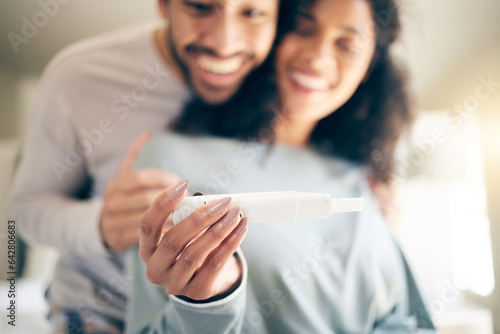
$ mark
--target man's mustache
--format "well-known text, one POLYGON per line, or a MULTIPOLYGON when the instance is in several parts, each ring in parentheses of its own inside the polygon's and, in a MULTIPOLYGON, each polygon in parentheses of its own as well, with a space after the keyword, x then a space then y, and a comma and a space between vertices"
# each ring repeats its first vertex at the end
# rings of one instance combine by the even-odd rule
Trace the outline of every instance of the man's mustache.
POLYGON ((239 52, 232 55, 228 57, 226 56, 222 57, 214 50, 202 46, 196 45, 188 45, 185 49, 187 53, 194 54, 203 54, 215 57, 226 58, 230 58, 238 56, 242 56, 248 59, 248 60, 252 60, 255 58, 255 54, 246 52, 239 52))

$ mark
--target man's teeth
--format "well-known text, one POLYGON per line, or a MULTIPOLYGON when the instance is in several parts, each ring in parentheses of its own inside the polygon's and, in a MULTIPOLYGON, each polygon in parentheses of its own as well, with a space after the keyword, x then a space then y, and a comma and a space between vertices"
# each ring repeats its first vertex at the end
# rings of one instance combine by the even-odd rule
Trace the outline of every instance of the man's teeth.
POLYGON ((303 74, 296 71, 292 71, 290 74, 291 78, 297 82, 299 84, 304 87, 308 89, 315 90, 326 90, 330 87, 328 80, 322 79, 323 78, 311 77, 313 76, 303 74))
POLYGON ((216 60, 210 57, 204 56, 200 56, 198 59, 198 63, 201 68, 207 71, 211 72, 215 74, 230 74, 238 71, 241 67, 243 62, 241 58, 236 58, 225 60, 216 60))

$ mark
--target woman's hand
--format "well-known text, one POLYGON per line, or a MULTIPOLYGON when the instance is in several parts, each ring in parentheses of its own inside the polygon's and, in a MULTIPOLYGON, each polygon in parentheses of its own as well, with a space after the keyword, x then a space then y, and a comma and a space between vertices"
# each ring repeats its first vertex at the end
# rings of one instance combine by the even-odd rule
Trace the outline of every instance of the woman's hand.
POLYGON ((230 198, 215 200, 199 208, 179 224, 163 230, 166 221, 185 196, 188 180, 179 183, 169 188, 158 197, 142 218, 140 225, 140 241, 139 254, 147 266, 146 276, 153 283, 163 285, 168 294, 183 296, 196 301, 200 301, 224 296, 232 292, 239 284, 242 273, 240 265, 233 255, 243 240, 247 230, 247 218, 240 220, 239 215, 239 206, 229 210, 230 198))

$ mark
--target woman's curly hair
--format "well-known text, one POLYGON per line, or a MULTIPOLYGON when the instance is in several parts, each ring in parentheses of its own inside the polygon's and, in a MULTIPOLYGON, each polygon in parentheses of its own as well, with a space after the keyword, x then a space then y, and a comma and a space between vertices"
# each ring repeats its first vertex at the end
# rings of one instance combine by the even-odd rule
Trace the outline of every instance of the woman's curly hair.
MULTIPOLYGON (((376 34, 376 48, 367 77, 347 102, 337 110, 318 122, 310 137, 310 142, 313 148, 326 155, 339 156, 353 162, 370 167, 374 180, 389 184, 395 172, 395 151, 397 142, 404 131, 408 129, 414 118, 407 89, 407 76, 401 65, 395 62, 389 51, 400 32, 399 9, 394 0, 367 0, 371 4, 376 34)), ((220 105, 208 105, 196 97, 186 105, 180 116, 171 126, 174 131, 192 135, 211 135, 248 140, 256 140, 272 143, 275 120, 279 117, 281 104, 277 91, 274 68, 274 51, 265 62, 248 76, 241 88, 229 101, 220 105)), ((276 44, 278 44, 283 36, 294 28, 296 19, 301 12, 309 10, 317 0, 284 0, 281 5, 276 44)))

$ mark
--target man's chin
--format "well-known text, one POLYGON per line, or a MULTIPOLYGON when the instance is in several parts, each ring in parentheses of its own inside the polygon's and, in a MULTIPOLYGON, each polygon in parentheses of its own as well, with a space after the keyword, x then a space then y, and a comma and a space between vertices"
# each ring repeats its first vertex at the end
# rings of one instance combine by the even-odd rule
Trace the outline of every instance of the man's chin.
POLYGON ((204 85, 194 85, 194 89, 199 98, 203 100, 206 104, 215 105, 222 104, 226 102, 232 98, 237 92, 241 85, 241 82, 238 82, 230 86, 224 87, 216 87, 204 85))
POLYGON ((197 91, 197 95, 207 104, 212 105, 217 105, 222 104, 226 102, 232 98, 236 92, 236 91, 227 92, 223 92, 219 91, 218 92, 212 91, 197 91))

